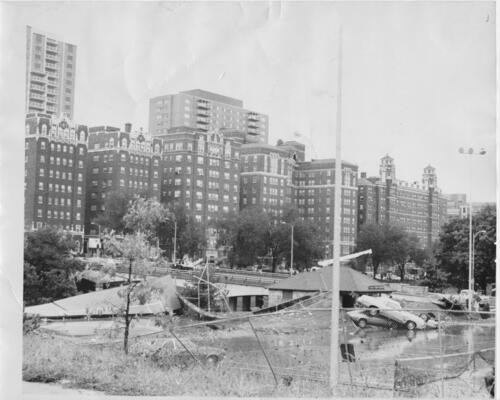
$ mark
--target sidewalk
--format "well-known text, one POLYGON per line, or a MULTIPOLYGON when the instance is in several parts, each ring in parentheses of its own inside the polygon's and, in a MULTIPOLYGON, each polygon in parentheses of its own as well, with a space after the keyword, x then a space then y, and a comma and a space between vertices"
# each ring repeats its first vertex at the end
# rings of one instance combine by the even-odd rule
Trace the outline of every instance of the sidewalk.
POLYGON ((65 398, 84 398, 105 397, 104 393, 95 391, 66 388, 58 384, 52 384, 33 382, 22 381, 22 389, 23 399, 51 399, 55 396, 65 396, 65 398))

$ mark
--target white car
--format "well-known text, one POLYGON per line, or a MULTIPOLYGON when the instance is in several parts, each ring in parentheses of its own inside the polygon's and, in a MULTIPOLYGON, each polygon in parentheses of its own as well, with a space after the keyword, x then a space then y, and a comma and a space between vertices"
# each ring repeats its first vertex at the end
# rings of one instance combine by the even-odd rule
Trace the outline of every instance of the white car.
POLYGON ((364 308, 372 309, 374 310, 366 310, 372 318, 373 317, 381 316, 389 320, 396 322, 397 324, 405 326, 408 330, 421 329, 425 329, 427 325, 426 321, 412 313, 402 310, 401 306, 398 302, 387 297, 377 297, 362 295, 356 300, 357 304, 364 308))

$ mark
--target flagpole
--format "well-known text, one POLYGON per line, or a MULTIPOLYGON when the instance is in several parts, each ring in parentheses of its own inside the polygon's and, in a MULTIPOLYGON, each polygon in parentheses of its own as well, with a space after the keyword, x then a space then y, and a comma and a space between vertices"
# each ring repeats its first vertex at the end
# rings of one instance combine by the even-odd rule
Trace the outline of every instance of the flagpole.
POLYGON ((341 120, 342 110, 342 88, 341 84, 342 78, 342 27, 340 24, 339 31, 338 62, 337 101, 336 136, 335 173, 334 204, 333 254, 332 281, 332 298, 331 321, 330 362, 330 385, 332 389, 335 389, 338 383, 339 369, 339 306, 340 299, 339 292, 340 266, 340 246, 341 224, 341 192, 342 188, 341 153, 341 132, 342 124, 341 120))

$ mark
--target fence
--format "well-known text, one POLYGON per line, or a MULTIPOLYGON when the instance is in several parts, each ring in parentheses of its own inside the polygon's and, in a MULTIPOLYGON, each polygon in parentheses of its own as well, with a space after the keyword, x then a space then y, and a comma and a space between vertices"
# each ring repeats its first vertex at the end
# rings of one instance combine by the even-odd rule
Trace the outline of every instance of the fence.
MULTIPOLYGON (((377 308, 340 309, 340 344, 339 393, 346 396, 455 397, 471 398, 480 395, 488 396, 484 378, 491 371, 495 357, 495 314, 490 312, 475 312, 451 311, 430 307, 428 303, 416 308, 404 304, 401 310, 377 308), (416 320, 415 326, 407 323, 416 320)), ((243 375, 259 376, 263 385, 271 388, 283 385, 328 386, 330 357, 331 296, 326 292, 301 301, 286 309, 267 314, 249 314, 219 321, 197 322, 182 325, 173 323, 167 325, 165 330, 146 334, 138 332, 131 340, 131 352, 139 353, 161 364, 187 369, 195 365, 209 366, 243 375)))

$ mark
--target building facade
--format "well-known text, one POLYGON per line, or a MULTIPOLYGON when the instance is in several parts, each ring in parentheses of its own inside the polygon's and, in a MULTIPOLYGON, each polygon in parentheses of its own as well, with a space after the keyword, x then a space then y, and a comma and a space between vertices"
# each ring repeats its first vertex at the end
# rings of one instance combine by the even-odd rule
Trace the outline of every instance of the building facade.
POLYGON ((26 76, 26 113, 42 113, 56 117, 64 115, 71 120, 74 116, 74 96, 76 65, 76 55, 77 49, 75 45, 54 39, 45 34, 33 31, 31 27, 27 26, 26 76))
POLYGON ((87 154, 88 140, 88 126, 76 124, 66 119, 57 119, 48 115, 31 113, 26 116, 25 146, 25 197, 24 202, 25 222, 25 230, 29 231, 45 227, 54 227, 71 234, 78 242, 79 246, 83 246, 83 238, 85 214, 85 183, 86 177, 85 162, 87 154))
POLYGON ((294 159, 290 156, 289 150, 278 146, 273 146, 261 143, 241 145, 241 171, 240 208, 244 208, 250 206, 258 207, 273 217, 280 217, 283 213, 285 207, 292 204, 293 192, 293 184, 292 180, 294 167, 296 163, 294 159))
MULTIPOLYGON (((333 227, 335 180, 335 159, 323 159, 297 163, 293 176, 294 194, 293 198, 299 212, 300 217, 314 224, 320 231, 324 239, 325 257, 331 257, 333 253, 333 227)), ((356 245, 357 229, 357 206, 358 194, 357 177, 358 169, 357 165, 342 161, 341 226, 341 255, 345 255, 354 251, 356 245)))
POLYGON ((358 231, 364 223, 393 224, 402 226, 409 233, 414 234, 419 238, 421 246, 430 248, 433 242, 438 240, 440 229, 446 219, 447 207, 447 201, 438 188, 436 170, 431 166, 425 166, 421 183, 417 181, 410 183, 396 179, 396 171, 393 159, 387 155, 382 158, 378 176, 367 178, 366 173, 362 173, 358 185, 358 231))
POLYGON ((88 152, 86 162, 87 177, 86 184, 87 189, 86 204, 85 233, 91 237, 98 235, 99 227, 93 223, 94 219, 105 210, 105 202, 109 193, 115 191, 122 191, 134 195, 160 199, 161 189, 161 141, 157 139, 147 140, 142 133, 131 133, 131 124, 126 124, 125 131, 115 127, 103 126, 89 128, 88 152))
POLYGON ((161 202, 169 206, 183 205, 193 218, 205 228, 207 240, 207 254, 217 257, 216 242, 216 232, 212 224, 220 216, 226 213, 239 211, 240 169, 240 142, 227 137, 219 130, 205 132, 190 128, 172 128, 165 134, 154 137, 162 142, 163 156, 163 177, 161 189, 161 202))
POLYGON ((202 90, 196 89, 173 94, 156 97, 150 100, 149 121, 149 130, 153 136, 166 134, 170 128, 179 127, 189 127, 204 132, 213 131, 219 129, 232 129, 244 132, 247 136, 252 137, 249 141, 267 142, 268 134, 268 119, 267 115, 248 110, 243 108, 243 101, 202 90))

